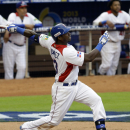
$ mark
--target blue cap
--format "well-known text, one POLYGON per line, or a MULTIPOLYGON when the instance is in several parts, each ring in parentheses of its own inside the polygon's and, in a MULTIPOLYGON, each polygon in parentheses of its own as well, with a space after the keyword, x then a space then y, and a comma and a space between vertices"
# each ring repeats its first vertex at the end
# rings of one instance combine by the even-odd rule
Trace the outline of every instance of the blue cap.
POLYGON ((54 40, 56 40, 58 36, 65 34, 68 32, 70 32, 68 31, 72 28, 70 27, 66 27, 64 24, 60 23, 56 25, 51 29, 51 36, 52 36, 54 40))
POLYGON ((16 4, 16 8, 27 7, 28 6, 26 2, 22 1, 21 1, 16 4))

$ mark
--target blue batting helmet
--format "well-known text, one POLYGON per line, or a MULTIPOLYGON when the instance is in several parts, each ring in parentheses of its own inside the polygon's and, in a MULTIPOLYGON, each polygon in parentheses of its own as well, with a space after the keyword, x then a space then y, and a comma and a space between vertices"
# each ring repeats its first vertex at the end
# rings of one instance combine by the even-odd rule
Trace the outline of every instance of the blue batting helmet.
POLYGON ((63 24, 62 23, 55 25, 51 30, 51 36, 52 36, 54 40, 56 40, 58 36, 65 34, 71 29, 71 27, 67 27, 63 24))

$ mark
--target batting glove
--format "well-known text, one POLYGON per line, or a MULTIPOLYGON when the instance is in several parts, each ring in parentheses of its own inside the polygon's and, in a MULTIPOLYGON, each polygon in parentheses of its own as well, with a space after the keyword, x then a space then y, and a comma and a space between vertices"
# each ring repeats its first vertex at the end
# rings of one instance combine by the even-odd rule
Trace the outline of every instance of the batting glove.
POLYGON ((94 48, 96 49, 100 52, 102 48, 107 42, 109 40, 109 36, 107 31, 105 31, 105 33, 99 38, 99 42, 97 46, 94 48))
POLYGON ((13 24, 12 24, 8 26, 7 29, 8 31, 12 33, 17 32, 17 26, 13 24))
POLYGON ((109 39, 109 36, 107 31, 105 31, 105 33, 100 37, 99 42, 100 43, 103 45, 105 45, 109 39))

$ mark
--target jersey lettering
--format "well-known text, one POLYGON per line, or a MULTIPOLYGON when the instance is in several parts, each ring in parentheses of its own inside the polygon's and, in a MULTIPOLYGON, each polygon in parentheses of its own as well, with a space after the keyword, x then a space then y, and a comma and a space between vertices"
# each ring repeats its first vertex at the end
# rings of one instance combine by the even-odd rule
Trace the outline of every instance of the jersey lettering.
POLYGON ((57 52, 51 48, 51 55, 55 56, 53 57, 57 59, 58 59, 58 58, 60 54, 60 53, 57 52))

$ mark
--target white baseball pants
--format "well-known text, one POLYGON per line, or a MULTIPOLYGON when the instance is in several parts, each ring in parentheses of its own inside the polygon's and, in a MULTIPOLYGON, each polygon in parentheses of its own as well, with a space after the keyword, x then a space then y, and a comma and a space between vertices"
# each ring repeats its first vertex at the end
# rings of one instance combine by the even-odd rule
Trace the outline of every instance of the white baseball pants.
POLYGON ((106 119, 106 115, 103 104, 101 99, 91 88, 79 81, 78 82, 76 86, 63 86, 61 82, 60 84, 59 82, 53 84, 52 89, 52 98, 53 102, 51 108, 50 115, 34 121, 26 122, 22 125, 22 130, 47 130, 55 126, 59 125, 59 124, 62 120, 66 113, 70 107, 73 101, 79 102, 85 104, 91 108, 93 113, 93 117, 94 121, 98 120, 99 119, 106 119))
POLYGON ((4 43, 3 46, 3 59, 5 74, 5 79, 13 79, 14 77, 14 66, 16 62, 17 75, 16 73, 16 79, 23 79, 25 75, 26 63, 26 56, 25 58, 26 52, 26 48, 25 44, 24 46, 18 46, 12 43, 8 42, 6 43, 4 43))
POLYGON ((99 73, 102 75, 106 74, 109 75, 115 75, 116 73, 116 72, 118 65, 120 56, 121 48, 121 41, 120 41, 116 43, 112 42, 107 42, 103 47, 101 51, 101 55, 102 59, 101 64, 99 68, 99 73))

